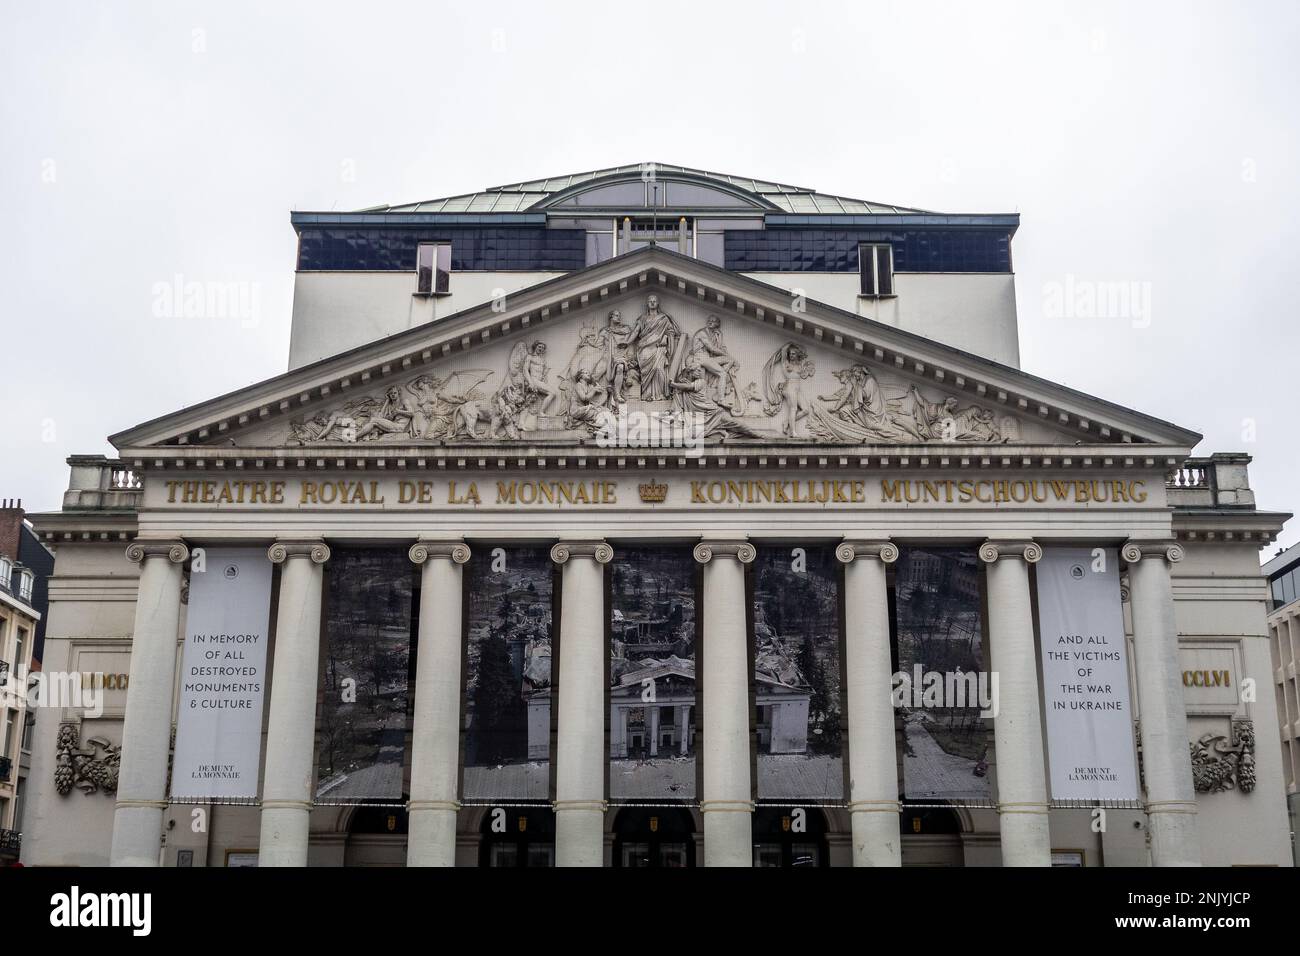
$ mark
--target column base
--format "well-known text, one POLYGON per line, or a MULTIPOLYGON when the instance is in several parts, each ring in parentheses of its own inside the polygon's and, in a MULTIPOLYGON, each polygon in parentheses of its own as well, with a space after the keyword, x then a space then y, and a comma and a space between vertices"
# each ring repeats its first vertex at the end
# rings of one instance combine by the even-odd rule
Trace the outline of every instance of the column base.
POLYGON ((584 867, 601 868, 604 863, 604 805, 592 802, 572 806, 556 805, 556 867, 584 867))
POLYGON ((895 803, 892 807, 884 806, 874 809, 864 808, 851 810, 851 817, 853 852, 853 866, 858 867, 901 867, 900 814, 895 803))
POLYGON ((457 811, 450 806, 432 807, 420 807, 412 805, 409 810, 408 848, 407 867, 455 867, 457 811))
POLYGON ((1148 822, 1151 838, 1152 864, 1158 867, 1198 867, 1202 865, 1199 853, 1199 834, 1195 804, 1171 802, 1158 808, 1148 806, 1148 822))
POLYGON ((262 808, 258 867, 303 867, 307 866, 309 835, 309 811, 305 808, 267 806, 262 808))
POLYGON ((1003 867, 1047 867, 1051 865, 1051 846, 1048 815, 1045 807, 1021 805, 1013 807, 999 806, 1001 856, 1003 867))
POLYGON ((727 805, 724 801, 722 806, 711 808, 707 806, 703 807, 704 852, 704 866, 709 867, 753 867, 752 809, 742 809, 743 804, 738 803, 727 805))
POLYGON ((163 811, 161 806, 133 806, 117 806, 115 810, 110 858, 110 865, 114 867, 158 867, 160 855, 163 811))

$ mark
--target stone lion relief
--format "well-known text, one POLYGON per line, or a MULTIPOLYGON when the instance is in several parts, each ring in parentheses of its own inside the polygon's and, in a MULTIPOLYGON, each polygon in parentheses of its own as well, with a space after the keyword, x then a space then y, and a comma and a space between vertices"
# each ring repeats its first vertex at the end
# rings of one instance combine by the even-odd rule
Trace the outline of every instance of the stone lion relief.
POLYGON ((515 343, 499 378, 495 369, 462 369, 441 375, 428 373, 291 423, 287 440, 296 444, 442 443, 562 440, 578 442, 613 433, 630 413, 651 416, 663 426, 686 425, 704 440, 744 439, 806 441, 840 444, 955 442, 996 443, 1018 440, 1017 423, 977 404, 962 407, 954 396, 931 398, 914 385, 903 387, 881 384, 869 366, 860 363, 831 372, 840 387, 831 394, 819 394, 812 381, 818 369, 801 343, 781 344, 752 380, 746 381, 741 362, 728 347, 721 318, 709 314, 703 326, 688 335, 652 294, 646 298, 645 311, 629 324, 618 309, 609 311, 602 324, 581 327, 576 346, 561 370, 552 367, 546 342, 536 339, 515 343))

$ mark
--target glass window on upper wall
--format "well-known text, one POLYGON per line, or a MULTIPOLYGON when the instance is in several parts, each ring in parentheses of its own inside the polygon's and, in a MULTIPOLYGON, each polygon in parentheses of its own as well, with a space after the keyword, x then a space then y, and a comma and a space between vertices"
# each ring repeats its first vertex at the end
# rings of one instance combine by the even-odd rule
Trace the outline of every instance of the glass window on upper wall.
POLYGON ((438 295, 450 293, 449 283, 451 268, 451 243, 419 243, 417 250, 417 286, 416 293, 420 295, 438 295))
POLYGON ((606 232, 600 232, 588 231, 586 235, 586 248, 585 265, 591 266, 612 258, 614 254, 614 233, 612 229, 606 232))
POLYGON ((1297 594, 1297 570, 1291 570, 1281 577, 1282 585, 1282 602, 1283 606, 1291 603, 1296 600, 1297 594))
POLYGON ((892 245, 888 244, 872 244, 864 243, 859 245, 859 267, 861 284, 860 293, 865 296, 890 296, 894 294, 892 245))

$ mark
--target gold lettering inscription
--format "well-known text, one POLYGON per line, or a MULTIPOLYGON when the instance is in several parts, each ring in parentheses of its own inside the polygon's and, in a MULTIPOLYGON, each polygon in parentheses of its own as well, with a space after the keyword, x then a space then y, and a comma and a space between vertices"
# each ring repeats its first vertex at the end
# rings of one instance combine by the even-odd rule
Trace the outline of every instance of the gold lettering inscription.
POLYGON ((1230 670, 1184 670, 1181 675, 1184 687, 1209 688, 1230 686, 1230 670))
POLYGON ((1148 499, 1144 480, 1041 480, 1037 479, 937 480, 881 479, 881 503, 911 504, 926 503, 943 503, 1026 504, 1032 501, 1038 503, 1142 503, 1148 499))

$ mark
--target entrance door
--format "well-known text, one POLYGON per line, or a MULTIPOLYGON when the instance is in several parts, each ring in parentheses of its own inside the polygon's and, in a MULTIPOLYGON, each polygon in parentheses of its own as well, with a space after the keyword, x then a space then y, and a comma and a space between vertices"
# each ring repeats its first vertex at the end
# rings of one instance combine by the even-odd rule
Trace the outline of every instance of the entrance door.
POLYGON ((904 804, 901 824, 901 861, 903 866, 930 867, 964 866, 964 850, 961 840, 961 822, 955 811, 946 807, 930 806, 909 806, 904 804))
POLYGON ((624 807, 618 814, 614 823, 613 865, 617 867, 684 868, 695 866, 694 822, 689 811, 679 808, 624 807))
POLYGON ((492 807, 486 815, 481 831, 480 866, 491 867, 550 867, 554 865, 555 845, 554 814, 548 807, 492 807))
POLYGON ((753 864, 755 868, 820 867, 829 865, 825 818, 821 810, 815 807, 758 807, 753 816, 753 864))

